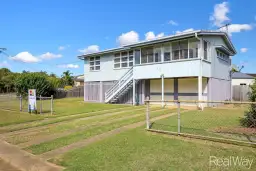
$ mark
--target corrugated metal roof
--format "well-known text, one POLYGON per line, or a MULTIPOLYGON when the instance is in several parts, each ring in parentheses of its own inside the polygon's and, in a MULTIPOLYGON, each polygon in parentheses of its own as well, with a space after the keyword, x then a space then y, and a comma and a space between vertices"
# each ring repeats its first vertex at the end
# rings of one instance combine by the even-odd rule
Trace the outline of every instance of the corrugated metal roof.
POLYGON ((232 79, 254 79, 254 77, 246 74, 244 73, 238 72, 234 72, 232 75, 232 79))
POLYGON ((87 57, 99 55, 115 52, 123 50, 128 50, 128 49, 140 46, 156 44, 157 43, 161 43, 167 41, 184 38, 185 37, 193 36, 196 32, 199 35, 215 35, 224 36, 224 37, 227 41, 229 43, 230 47, 234 54, 236 54, 236 51, 231 41, 225 32, 218 31, 202 30, 197 30, 195 31, 187 32, 173 35, 165 36, 161 38, 157 38, 149 41, 142 41, 135 43, 126 45, 121 47, 110 49, 105 50, 93 53, 81 55, 77 57, 80 59, 83 59, 87 57))

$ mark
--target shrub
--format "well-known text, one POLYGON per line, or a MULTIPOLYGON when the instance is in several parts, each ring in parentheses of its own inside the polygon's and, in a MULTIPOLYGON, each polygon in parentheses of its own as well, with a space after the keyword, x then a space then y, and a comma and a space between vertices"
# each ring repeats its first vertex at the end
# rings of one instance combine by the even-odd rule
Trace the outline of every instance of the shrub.
MULTIPOLYGON (((249 107, 248 111, 245 112, 245 117, 240 120, 241 125, 246 127, 255 128, 256 128, 256 106, 255 104, 251 104, 249 107)), ((249 94, 249 101, 254 102, 256 102, 256 81, 254 81, 254 84, 250 86, 251 90, 251 92, 249 94)))
POLYGON ((15 82, 15 86, 17 93, 25 97, 28 95, 28 90, 31 89, 36 89, 37 96, 38 95, 40 95, 48 97, 52 95, 54 93, 54 89, 53 85, 49 80, 47 75, 39 73, 24 73, 20 75, 19 75, 16 80, 15 82))

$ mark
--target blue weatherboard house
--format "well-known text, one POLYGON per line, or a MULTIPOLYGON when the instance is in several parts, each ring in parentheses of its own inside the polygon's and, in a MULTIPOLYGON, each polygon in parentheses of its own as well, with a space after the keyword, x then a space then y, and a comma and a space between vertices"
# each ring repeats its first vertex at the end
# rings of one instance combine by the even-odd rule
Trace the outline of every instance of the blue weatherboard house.
POLYGON ((236 51, 229 37, 225 32, 215 31, 208 31, 198 30, 164 37, 148 41, 144 41, 94 53, 77 56, 84 61, 84 101, 100 102, 105 103, 120 103, 143 104, 147 96, 153 100, 175 100, 179 99, 186 100, 231 100, 231 56, 235 55, 236 51))

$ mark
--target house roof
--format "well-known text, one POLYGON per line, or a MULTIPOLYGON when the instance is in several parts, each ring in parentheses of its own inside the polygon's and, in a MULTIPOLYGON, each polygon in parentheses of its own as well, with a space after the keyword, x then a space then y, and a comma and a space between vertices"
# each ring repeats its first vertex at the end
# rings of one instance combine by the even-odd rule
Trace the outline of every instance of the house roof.
POLYGON ((77 75, 79 76, 75 76, 74 79, 76 81, 83 81, 84 79, 84 75, 77 75))
POLYGON ((256 77, 256 73, 245 73, 248 75, 253 76, 251 77, 256 77))
POLYGON ((234 72, 232 75, 232 79, 254 79, 254 77, 250 75, 244 73, 238 72, 234 72))
POLYGON ((78 56, 78 58, 83 60, 84 59, 88 57, 90 57, 105 54, 116 52, 124 50, 128 50, 134 48, 143 46, 156 44, 158 43, 162 43, 175 40, 186 38, 189 38, 197 36, 209 35, 213 35, 222 36, 229 47, 230 55, 235 55, 236 53, 236 51, 229 37, 225 32, 218 31, 200 30, 196 30, 198 31, 194 31, 177 34, 163 37, 161 38, 157 38, 152 40, 146 41, 142 41, 135 43, 122 46, 117 48, 109 49, 93 53, 86 54, 78 56))

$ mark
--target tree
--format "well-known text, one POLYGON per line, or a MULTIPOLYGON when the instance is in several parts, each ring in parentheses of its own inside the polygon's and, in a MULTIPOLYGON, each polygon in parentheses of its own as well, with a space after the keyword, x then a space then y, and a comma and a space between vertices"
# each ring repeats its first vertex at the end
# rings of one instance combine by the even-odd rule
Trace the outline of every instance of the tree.
POLYGON ((49 81, 48 76, 43 74, 37 73, 22 73, 24 74, 20 74, 15 81, 15 86, 17 93, 18 94, 23 96, 26 97, 29 89, 36 89, 38 95, 46 96, 49 97, 49 96, 54 94, 54 89, 53 84, 49 81))
POLYGON ((74 84, 73 78, 72 77, 72 73, 68 70, 64 72, 63 71, 62 78, 62 79, 65 85, 68 85, 73 86, 74 84))
POLYGON ((1 68, 0 71, 0 92, 12 92, 16 91, 14 89, 14 83, 16 78, 18 74, 19 73, 12 73, 9 69, 5 68, 1 68))
MULTIPOLYGON (((251 104, 249 107, 248 111, 245 112, 245 117, 240 120, 241 125, 246 127, 255 128, 256 128, 256 106, 255 104, 251 104)), ((256 102, 256 80, 255 78, 254 84, 250 86, 251 90, 251 92, 249 94, 249 101, 254 102, 256 102)))

